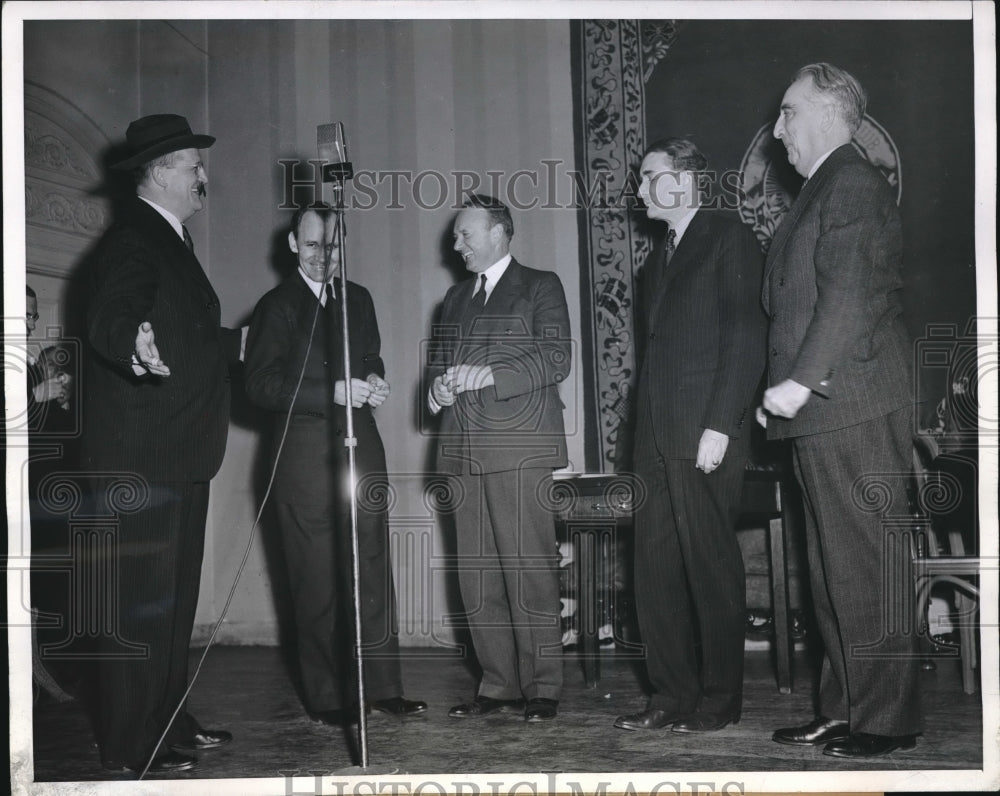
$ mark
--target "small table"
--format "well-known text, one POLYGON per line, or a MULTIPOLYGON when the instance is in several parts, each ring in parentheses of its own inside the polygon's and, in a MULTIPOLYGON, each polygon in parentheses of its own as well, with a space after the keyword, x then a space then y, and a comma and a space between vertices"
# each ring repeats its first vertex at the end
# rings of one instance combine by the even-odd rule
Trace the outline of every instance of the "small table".
POLYGON ((635 486, 632 474, 555 473, 553 477, 553 496, 556 509, 556 524, 557 538, 572 545, 573 551, 572 571, 577 585, 578 613, 577 618, 580 637, 580 647, 586 687, 595 688, 600 679, 599 629, 609 615, 613 618, 614 575, 616 542, 624 534, 631 535, 635 486))
MULTIPOLYGON (((610 613, 613 618, 614 576, 616 541, 633 532, 633 505, 641 487, 630 473, 567 473, 554 473, 553 502, 555 506, 557 539, 572 544, 574 552, 573 570, 578 590, 580 645, 585 681, 588 688, 596 687, 600 680, 599 631, 603 618, 610 613)), ((740 517, 757 517, 767 521, 771 576, 771 592, 775 634, 775 659, 778 690, 783 694, 791 693, 793 647, 791 643, 787 564, 788 535, 792 533, 796 515, 793 507, 796 499, 781 471, 769 469, 747 469, 740 507, 740 517)))

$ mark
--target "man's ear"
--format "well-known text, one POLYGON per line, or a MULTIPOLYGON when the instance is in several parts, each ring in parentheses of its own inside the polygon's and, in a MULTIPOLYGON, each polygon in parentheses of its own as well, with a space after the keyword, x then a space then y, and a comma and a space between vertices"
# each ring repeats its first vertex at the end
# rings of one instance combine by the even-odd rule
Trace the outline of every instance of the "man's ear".
POLYGON ((166 182, 161 176, 161 170, 164 166, 155 166, 150 172, 150 181, 161 188, 165 188, 166 182))
POLYGON ((296 254, 298 253, 298 246, 296 238, 295 233, 290 231, 288 234, 288 241, 289 247, 292 252, 296 254))
POLYGON ((825 132, 829 131, 837 120, 839 113, 837 107, 832 103, 826 103, 823 107, 823 111, 821 129, 825 132))

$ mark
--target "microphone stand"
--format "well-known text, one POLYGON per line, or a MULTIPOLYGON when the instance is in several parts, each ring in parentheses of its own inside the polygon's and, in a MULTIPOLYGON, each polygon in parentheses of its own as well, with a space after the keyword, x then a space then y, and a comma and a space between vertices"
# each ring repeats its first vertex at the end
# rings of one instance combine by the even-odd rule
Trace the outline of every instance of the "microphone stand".
POLYGON ((348 488, 350 512, 352 563, 352 589, 354 620, 354 644, 358 699, 358 733, 361 758, 361 767, 351 766, 334 772, 342 775, 363 774, 394 774, 398 770, 393 766, 369 767, 367 716, 362 645, 361 586, 357 499, 357 470, 356 457, 357 439, 354 432, 354 415, 352 387, 350 336, 347 289, 348 275, 348 261, 343 232, 345 181, 353 176, 352 164, 346 162, 329 164, 323 168, 323 180, 333 184, 335 219, 334 242, 340 252, 341 302, 346 422, 344 444, 348 451, 348 488))

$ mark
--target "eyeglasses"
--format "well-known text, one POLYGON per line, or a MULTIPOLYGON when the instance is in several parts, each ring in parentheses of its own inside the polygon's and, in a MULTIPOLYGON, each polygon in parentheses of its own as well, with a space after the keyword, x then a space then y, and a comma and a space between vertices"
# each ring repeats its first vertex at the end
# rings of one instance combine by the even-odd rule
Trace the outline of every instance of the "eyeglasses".
POLYGON ((26 313, 26 320, 36 322, 40 319, 40 315, 36 312, 32 313, 26 313))

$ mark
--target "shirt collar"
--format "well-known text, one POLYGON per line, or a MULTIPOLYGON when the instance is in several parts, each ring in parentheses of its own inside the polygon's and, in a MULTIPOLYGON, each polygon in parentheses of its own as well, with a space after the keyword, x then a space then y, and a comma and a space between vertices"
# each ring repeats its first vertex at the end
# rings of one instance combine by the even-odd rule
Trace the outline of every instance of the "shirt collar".
POLYGON ((829 150, 818 158, 810 170, 806 179, 811 179, 819 168, 825 161, 840 145, 829 150))
POLYGON ((334 297, 336 297, 336 287, 334 281, 337 272, 332 272, 326 283, 315 281, 307 275, 300 265, 297 269, 298 273, 312 292, 320 301, 323 306, 325 306, 326 300, 326 295, 324 289, 324 285, 329 283, 333 292, 334 297))
POLYGON ((142 196, 137 197, 145 202, 163 217, 171 226, 182 240, 184 239, 183 225, 177 217, 169 211, 156 203, 142 196))
POLYGON ((512 255, 509 253, 503 257, 480 274, 476 276, 476 284, 474 289, 473 296, 479 289, 479 285, 481 281, 480 276, 485 275, 486 279, 485 291, 487 300, 488 299, 497 283, 504 273, 512 260, 512 255))
POLYGON ((679 245, 680 241, 686 230, 689 226, 694 216, 700 208, 700 205, 693 209, 681 219, 679 221, 670 224, 671 229, 673 229, 675 234, 675 239, 674 243, 675 247, 679 245))

